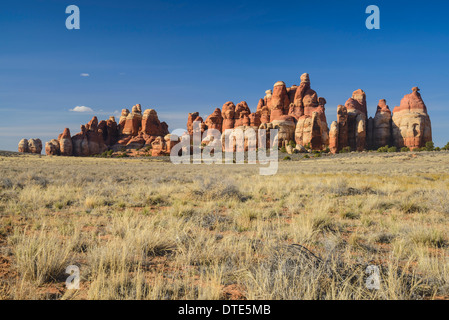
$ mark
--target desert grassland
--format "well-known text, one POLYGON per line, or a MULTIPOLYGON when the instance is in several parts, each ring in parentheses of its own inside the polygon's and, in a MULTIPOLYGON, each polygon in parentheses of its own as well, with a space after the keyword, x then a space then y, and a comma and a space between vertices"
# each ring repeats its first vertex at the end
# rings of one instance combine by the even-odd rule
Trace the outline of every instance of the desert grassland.
POLYGON ((176 165, 157 159, 116 159, 22 156, 0 157, 0 299, 440 299, 449 297, 449 153, 444 152, 385 154, 371 153, 328 156, 316 159, 296 159, 280 162, 278 174, 271 176, 260 176, 258 166, 240 165, 176 165), (70 265, 80 266, 81 286, 79 290, 67 290, 65 268, 70 265), (379 290, 368 289, 365 284, 367 265, 379 266, 381 281, 379 290))

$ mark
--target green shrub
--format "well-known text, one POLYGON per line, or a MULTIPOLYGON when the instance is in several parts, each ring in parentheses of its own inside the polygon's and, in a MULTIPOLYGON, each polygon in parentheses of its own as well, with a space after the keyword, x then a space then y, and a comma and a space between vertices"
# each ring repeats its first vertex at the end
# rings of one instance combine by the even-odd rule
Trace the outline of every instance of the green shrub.
POLYGON ((305 156, 304 154, 304 158, 308 159, 309 157, 310 159, 310 156, 306 154, 305 156))
POLYGON ((286 157, 285 156, 283 160, 285 161, 289 161, 292 160, 291 157, 287 156, 286 157))
POLYGON ((449 150, 449 142, 441 149, 444 150, 449 150))
POLYGON ((387 152, 390 153, 392 153, 397 152, 397 148, 394 146, 389 148, 388 148, 387 152))
POLYGON ((321 153, 319 152, 317 153, 316 154, 315 152, 314 157, 317 158, 321 157, 321 153))
POLYGON ((437 152, 441 151, 440 147, 437 147, 436 146, 435 151, 439 151, 437 152))
POLYGON ((283 146, 280 148, 280 152, 282 153, 286 153, 287 152, 285 146, 283 146))
POLYGON ((350 153, 351 152, 351 148, 348 146, 346 147, 345 148, 341 149, 339 153, 350 153))
POLYGON ((425 148, 426 151, 434 151, 435 149, 434 143, 431 141, 430 141, 426 143, 425 148))
POLYGON ((295 149, 296 145, 295 141, 290 141, 289 144, 293 149, 294 147, 295 149))
POLYGON ((382 153, 383 152, 388 152, 389 148, 389 146, 387 145, 383 147, 380 147, 377 151, 382 153))
POLYGON ((112 150, 107 150, 109 151, 104 151, 103 153, 96 155, 95 156, 95 157, 99 157, 106 158, 111 157, 114 151, 112 150))
POLYGON ((400 151, 403 152, 408 152, 411 150, 407 147, 402 147, 400 151))

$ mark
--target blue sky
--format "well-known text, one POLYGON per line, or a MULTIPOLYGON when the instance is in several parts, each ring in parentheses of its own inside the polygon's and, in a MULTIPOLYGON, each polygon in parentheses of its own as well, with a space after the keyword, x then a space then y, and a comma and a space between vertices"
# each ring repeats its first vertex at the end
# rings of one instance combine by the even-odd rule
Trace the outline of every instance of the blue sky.
POLYGON ((300 1, 105 1, 19 0, 1 4, 0 13, 0 150, 16 150, 20 138, 41 138, 44 142, 56 137, 68 126, 75 135, 80 125, 89 121, 93 114, 69 111, 77 106, 88 106, 101 119, 106 119, 115 112, 140 102, 143 108, 156 108, 161 120, 168 122, 170 130, 185 127, 188 112, 198 111, 205 116, 227 101, 247 101, 253 111, 258 101, 276 81, 283 80, 288 86, 299 83, 299 76, 305 72, 310 74, 313 89, 327 100, 326 112, 329 123, 336 119, 336 105, 344 104, 355 89, 362 88, 367 94, 369 116, 374 116, 378 100, 384 97, 392 110, 414 85, 419 87, 432 119, 434 142, 441 147, 449 141, 449 89, 449 3, 445 1, 300 1), (372 4, 378 5, 381 12, 381 30, 369 30, 365 28, 366 7, 372 4), (76 4, 81 11, 81 30, 67 30, 65 7, 76 4))

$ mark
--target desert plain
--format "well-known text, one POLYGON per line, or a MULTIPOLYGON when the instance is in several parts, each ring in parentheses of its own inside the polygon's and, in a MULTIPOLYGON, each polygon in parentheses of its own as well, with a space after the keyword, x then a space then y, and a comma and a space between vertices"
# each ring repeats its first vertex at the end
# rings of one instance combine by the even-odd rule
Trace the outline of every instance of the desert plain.
POLYGON ((326 155, 315 159, 296 155, 280 160, 278 174, 271 176, 259 176, 259 165, 173 165, 166 157, 108 158, 76 158, 2 153, 0 157, 0 299, 330 299, 449 299, 449 151, 431 152, 379 153, 372 152, 326 155), (67 266, 78 266, 80 274, 80 288, 67 290, 67 266))

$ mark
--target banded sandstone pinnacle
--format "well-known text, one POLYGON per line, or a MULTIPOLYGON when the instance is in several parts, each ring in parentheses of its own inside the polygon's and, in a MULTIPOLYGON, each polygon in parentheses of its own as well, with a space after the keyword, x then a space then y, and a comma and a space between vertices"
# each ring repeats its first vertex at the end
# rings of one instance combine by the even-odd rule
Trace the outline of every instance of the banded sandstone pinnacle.
MULTIPOLYGON (((289 87, 282 81, 275 82, 272 90, 265 90, 265 96, 258 100, 256 111, 252 113, 246 101, 242 101, 236 105, 231 101, 224 103, 221 109, 217 107, 204 121, 198 112, 188 113, 187 133, 190 137, 193 133, 193 123, 198 120, 203 138, 207 138, 209 129, 216 129, 221 133, 238 128, 269 129, 278 129, 278 138, 279 146, 285 146, 295 142, 298 150, 310 149, 315 150, 324 150, 328 148, 333 154, 349 147, 352 151, 360 151, 382 147, 386 145, 415 149, 424 147, 427 142, 432 141, 431 121, 425 105, 417 87, 412 88, 412 93, 405 95, 400 104, 391 111, 384 98, 380 100, 374 118, 368 118, 368 109, 366 101, 366 93, 360 89, 356 90, 344 105, 339 105, 337 109, 337 121, 332 122, 329 129, 325 112, 326 99, 320 97, 311 87, 310 76, 305 72, 300 78, 300 84, 289 87)), ((151 148, 154 156, 167 155, 180 138, 169 137, 168 124, 160 121, 155 109, 148 109, 143 112, 140 104, 135 104, 130 111, 123 108, 118 124, 113 116, 106 121, 100 121, 95 117, 87 124, 81 126, 81 131, 72 137, 68 128, 57 138, 45 143, 46 155, 81 156, 88 156, 102 153, 108 150, 118 151, 122 150, 139 149, 145 147, 151 148)), ((42 145, 39 139, 22 139, 18 145, 19 152, 41 153, 42 145)))

